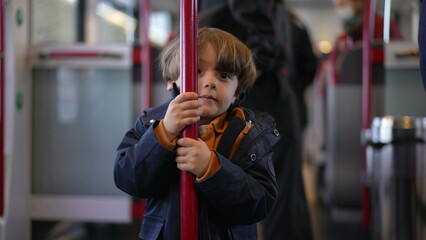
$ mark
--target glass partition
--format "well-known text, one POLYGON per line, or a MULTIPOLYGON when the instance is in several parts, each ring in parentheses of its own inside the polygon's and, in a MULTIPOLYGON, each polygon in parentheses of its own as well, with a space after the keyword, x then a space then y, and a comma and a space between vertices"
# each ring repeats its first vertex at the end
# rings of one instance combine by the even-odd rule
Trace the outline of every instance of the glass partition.
POLYGON ((117 147, 126 131, 132 127, 134 121, 132 53, 132 47, 124 44, 108 45, 57 45, 33 47, 30 60, 32 64, 32 132, 31 216, 35 220, 63 220, 105 222, 129 222, 131 218, 130 197, 116 188, 113 179, 113 168, 117 147))
POLYGON ((112 172, 116 149, 124 133, 132 126, 132 100, 131 72, 127 70, 57 68, 59 69, 34 69, 33 74, 33 160, 32 188, 33 194, 63 194, 86 195, 123 195, 114 185, 112 172))

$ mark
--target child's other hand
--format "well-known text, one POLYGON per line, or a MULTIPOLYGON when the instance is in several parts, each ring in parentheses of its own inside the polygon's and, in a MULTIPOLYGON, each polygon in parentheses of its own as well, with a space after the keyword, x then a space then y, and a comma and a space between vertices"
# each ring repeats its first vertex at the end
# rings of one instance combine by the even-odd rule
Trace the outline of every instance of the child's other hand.
POLYGON ((180 170, 190 172, 199 177, 203 176, 207 170, 211 154, 212 154, 205 142, 200 139, 196 140, 189 138, 180 138, 177 142, 178 145, 176 158, 177 166, 180 170))
POLYGON ((198 94, 193 92, 187 92, 179 95, 174 99, 170 103, 165 115, 163 122, 168 135, 169 140, 176 138, 185 126, 192 124, 200 120, 202 112, 199 108, 201 106, 201 102, 198 99, 198 94))

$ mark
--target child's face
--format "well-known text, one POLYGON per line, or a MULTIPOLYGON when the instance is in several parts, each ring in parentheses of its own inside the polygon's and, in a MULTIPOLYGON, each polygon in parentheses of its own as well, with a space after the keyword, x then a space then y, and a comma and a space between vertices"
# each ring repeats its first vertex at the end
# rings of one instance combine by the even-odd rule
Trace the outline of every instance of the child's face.
MULTIPOLYGON (((199 100, 203 103, 200 108, 203 112, 199 124, 205 124, 210 122, 215 118, 225 112, 236 99, 236 91, 238 84, 238 79, 234 74, 218 71, 216 68, 217 60, 214 51, 209 43, 199 54, 198 71, 198 88, 199 100)), ((167 90, 172 90, 172 85, 173 81, 168 81, 167 90)), ((180 78, 176 82, 179 88, 180 82, 180 78)))
POLYGON ((214 52, 210 44, 209 44, 200 52, 198 66, 198 89, 199 99, 202 103, 201 108, 203 112, 201 117, 200 124, 208 123, 218 116, 225 112, 236 99, 236 91, 238 84, 238 78, 233 74, 222 72, 216 69, 217 60, 214 52))

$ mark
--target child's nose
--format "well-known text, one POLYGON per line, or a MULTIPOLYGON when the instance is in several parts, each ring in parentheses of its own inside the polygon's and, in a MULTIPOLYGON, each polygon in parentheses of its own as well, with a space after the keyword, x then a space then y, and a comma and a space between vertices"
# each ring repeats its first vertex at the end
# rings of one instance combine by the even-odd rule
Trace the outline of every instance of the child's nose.
POLYGON ((216 78, 215 74, 211 73, 210 73, 203 75, 202 79, 201 84, 202 82, 202 87, 215 89, 216 87, 216 78))

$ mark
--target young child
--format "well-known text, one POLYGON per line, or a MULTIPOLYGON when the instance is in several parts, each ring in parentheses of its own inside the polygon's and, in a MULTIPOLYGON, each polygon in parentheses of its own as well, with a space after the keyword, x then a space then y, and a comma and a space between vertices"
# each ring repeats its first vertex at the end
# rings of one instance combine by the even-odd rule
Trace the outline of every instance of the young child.
MULTIPOLYGON (((146 211, 141 227, 139 237, 143 239, 166 239, 175 240, 180 238, 180 199, 179 170, 191 172, 197 177, 195 183, 199 197, 199 227, 200 239, 257 239, 256 223, 266 217, 274 202, 276 194, 276 183, 272 160, 273 147, 280 137, 273 118, 269 114, 256 112, 238 105, 238 98, 254 84, 256 71, 250 50, 234 36, 221 30, 212 28, 203 28, 198 31, 198 93, 192 92, 181 93, 162 105, 144 111, 144 115, 138 118, 133 128, 127 132, 118 148, 114 171, 114 179, 117 187, 134 197, 147 198, 146 211), (198 122, 200 139, 179 138, 179 134, 186 126, 198 122)), ((173 90, 172 85, 179 81, 179 38, 175 38, 165 49, 160 57, 160 63, 163 70, 163 77, 168 81, 168 90, 173 90)))

